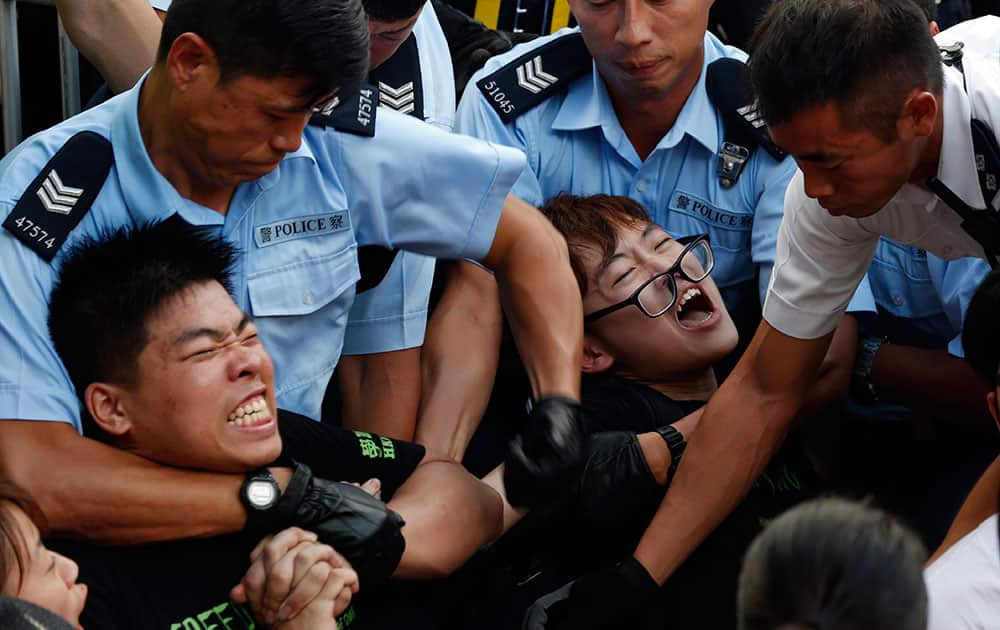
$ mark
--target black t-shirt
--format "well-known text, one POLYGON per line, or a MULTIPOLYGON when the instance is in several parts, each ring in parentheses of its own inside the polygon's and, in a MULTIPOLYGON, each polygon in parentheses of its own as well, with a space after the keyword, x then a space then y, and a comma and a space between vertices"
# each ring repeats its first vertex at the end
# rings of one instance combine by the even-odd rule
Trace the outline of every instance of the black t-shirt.
MULTIPOLYGON (((739 571, 743 553, 765 524, 788 508, 815 495, 818 490, 818 481, 809 463, 795 444, 788 443, 776 455, 744 500, 673 575, 649 610, 631 620, 623 620, 623 628, 736 628, 735 598, 739 571)), ((584 378, 582 385, 582 400, 590 431, 626 430, 641 433, 675 422, 704 405, 705 401, 676 401, 639 382, 615 376, 595 375, 584 378)), ((564 571, 573 576, 595 569, 594 563, 612 563, 631 553, 659 505, 662 493, 648 507, 647 514, 631 523, 620 523, 612 530, 602 531, 575 526, 573 531, 561 534, 568 551, 558 561, 564 571)))
MULTIPOLYGON (((89 595, 80 623, 84 628, 104 630, 207 630, 211 628, 238 630, 260 627, 253 619, 248 607, 230 602, 228 593, 242 578, 249 565, 249 554, 260 538, 241 533, 202 539, 123 547, 102 547, 78 543, 59 542, 50 546, 78 562, 80 569, 79 581, 88 585, 89 595)), ((322 424, 289 412, 279 411, 279 428, 283 442, 282 460, 292 459, 309 465, 315 476, 336 481, 363 482, 372 477, 381 479, 383 500, 387 500, 410 475, 425 455, 423 446, 322 424)), ((351 628, 366 627, 362 605, 350 608, 341 618, 341 624, 351 628)))

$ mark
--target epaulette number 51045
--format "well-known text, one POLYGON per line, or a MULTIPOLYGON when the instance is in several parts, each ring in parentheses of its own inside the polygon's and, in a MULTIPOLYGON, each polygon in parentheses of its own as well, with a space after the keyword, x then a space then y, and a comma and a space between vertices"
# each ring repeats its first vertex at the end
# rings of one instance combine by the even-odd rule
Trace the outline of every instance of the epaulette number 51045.
POLYGON ((513 113, 514 107, 506 93, 500 90, 495 81, 491 80, 482 85, 482 88, 485 93, 496 102, 498 106, 504 113, 508 114, 513 113))
POLYGON ((29 219, 23 216, 16 219, 13 223, 25 234, 43 245, 48 249, 54 248, 55 243, 55 238, 49 236, 48 232, 37 225, 29 219))

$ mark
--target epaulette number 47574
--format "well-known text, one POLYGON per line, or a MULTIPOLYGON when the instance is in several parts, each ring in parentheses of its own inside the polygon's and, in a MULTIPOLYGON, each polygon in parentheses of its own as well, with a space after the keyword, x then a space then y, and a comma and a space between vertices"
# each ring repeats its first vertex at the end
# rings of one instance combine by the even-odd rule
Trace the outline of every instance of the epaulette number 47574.
POLYGON ((12 223, 17 226, 21 232, 43 245, 48 249, 52 249, 55 245, 55 238, 49 236, 48 232, 37 225, 27 217, 21 216, 12 223))

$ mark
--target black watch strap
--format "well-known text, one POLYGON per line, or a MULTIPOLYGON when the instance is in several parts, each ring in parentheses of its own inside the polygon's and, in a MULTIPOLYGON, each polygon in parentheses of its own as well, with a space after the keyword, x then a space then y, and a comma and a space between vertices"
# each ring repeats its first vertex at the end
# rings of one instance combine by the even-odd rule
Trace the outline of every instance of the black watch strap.
POLYGON ((245 529, 260 533, 269 533, 278 528, 280 519, 277 508, 282 494, 275 478, 267 468, 259 468, 248 473, 240 489, 239 498, 247 513, 247 521, 245 529), (267 492, 273 493, 270 497, 267 492))
POLYGON ((679 464, 687 443, 683 435, 671 425, 665 425, 656 429, 666 443, 671 456, 671 462, 668 469, 667 484, 669 485, 679 464))

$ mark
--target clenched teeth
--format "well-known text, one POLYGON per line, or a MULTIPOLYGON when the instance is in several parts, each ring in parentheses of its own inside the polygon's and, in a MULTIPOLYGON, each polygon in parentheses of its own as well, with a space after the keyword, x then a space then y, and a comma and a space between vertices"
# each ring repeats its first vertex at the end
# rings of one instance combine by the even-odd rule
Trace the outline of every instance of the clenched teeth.
POLYGON ((228 421, 236 426, 251 426, 259 423, 271 417, 271 411, 265 400, 261 397, 254 399, 232 411, 229 416, 228 421))

